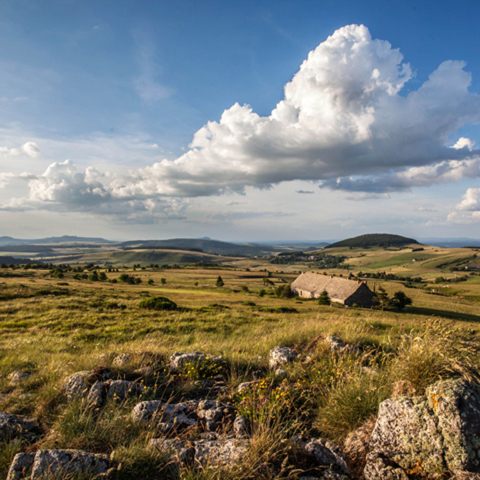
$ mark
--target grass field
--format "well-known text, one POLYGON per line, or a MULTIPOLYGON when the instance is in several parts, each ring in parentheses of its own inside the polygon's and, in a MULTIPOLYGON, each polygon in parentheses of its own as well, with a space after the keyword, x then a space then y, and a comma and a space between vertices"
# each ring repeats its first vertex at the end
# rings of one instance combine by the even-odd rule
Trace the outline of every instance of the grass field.
MULTIPOLYGON (((149 429, 131 426, 129 415, 138 398, 119 403, 111 402, 100 412, 89 412, 81 401, 67 403, 61 387, 70 374, 104 365, 131 379, 135 368, 151 364, 162 375, 153 382, 146 380, 150 392, 143 398, 191 398, 195 393, 193 382, 199 378, 179 376, 168 370, 168 358, 174 351, 198 351, 224 356, 223 374, 229 389, 220 399, 238 406, 237 385, 252 378, 252 372, 261 369, 267 382, 276 382, 268 367, 268 352, 276 345, 294 346, 308 360, 287 365, 288 406, 273 397, 265 412, 248 412, 259 426, 254 433, 254 445, 271 445, 271 459, 266 461, 254 447, 248 463, 212 474, 209 478, 293 478, 301 474, 279 467, 276 458, 285 451, 280 440, 297 432, 326 437, 341 444, 348 434, 377 412, 378 404, 394 392, 419 393, 435 379, 461 375, 476 379, 480 355, 480 276, 470 275, 465 283, 433 284, 436 276, 455 277, 449 270, 437 269, 437 265, 473 255, 472 251, 427 247, 421 252, 412 252, 383 250, 341 251, 354 273, 384 271, 422 277, 425 282, 409 289, 399 280, 367 279, 370 288, 383 286, 389 294, 402 289, 414 302, 402 312, 319 306, 316 301, 275 297, 273 287, 264 285, 265 276, 276 286, 289 283, 309 265, 270 265, 266 259, 220 258, 224 265, 168 269, 146 268, 106 272, 109 281, 74 280, 74 272, 65 272, 63 278, 52 277, 49 270, 0 269, 0 411, 37 417, 43 431, 27 442, 13 441, 0 446, 0 475, 3 479, 15 452, 43 448, 75 448, 111 454, 123 465, 117 478, 208 478, 200 471, 169 471, 165 456, 147 446, 153 434, 149 429), (342 358, 330 352, 322 339, 333 334, 362 349, 363 353, 342 358), (140 308, 141 299, 163 295, 179 305, 176 311, 151 311, 140 308), (111 363, 114 353, 132 353, 134 364, 117 370, 111 363), (12 387, 8 375, 15 370, 32 374, 26 381, 12 387), (141 279, 141 283, 132 285, 117 281, 123 272, 141 279), (268 416, 273 411, 282 412, 281 428, 268 416), (225 283, 220 289, 215 286, 219 274, 225 283), (372 377, 364 367, 377 371, 372 377)), ((337 270, 328 273, 347 275, 347 270, 337 270)))

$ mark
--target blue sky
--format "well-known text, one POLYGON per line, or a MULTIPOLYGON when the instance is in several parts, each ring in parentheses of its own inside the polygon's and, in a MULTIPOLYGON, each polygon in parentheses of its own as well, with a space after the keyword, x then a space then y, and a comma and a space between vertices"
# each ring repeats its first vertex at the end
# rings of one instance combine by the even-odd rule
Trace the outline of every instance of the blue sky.
POLYGON ((28 237, 55 234, 101 235, 111 238, 165 238, 175 236, 208 236, 227 240, 324 239, 381 231, 417 236, 480 236, 479 127, 480 57, 478 53, 480 3, 475 1, 205 1, 0 1, 0 209, 1 234, 28 237), (311 80, 319 72, 332 72, 311 90, 307 79, 297 75, 288 100, 284 91, 308 55, 337 31, 350 45, 327 44, 307 66, 311 80), (269 117, 283 99, 300 113, 297 119, 269 117), (460 60, 467 65, 449 64, 439 74, 433 90, 417 95, 432 74, 447 60, 460 60), (376 39, 392 44, 386 54, 393 64, 385 60, 376 39), (379 71, 372 98, 368 82, 374 69, 379 71), (364 25, 369 30, 341 30, 351 24, 364 25), (339 68, 340 54, 349 56, 345 68, 339 68), (359 68, 366 82, 354 83, 359 68), (363 44, 362 57, 349 54, 363 44), (408 99, 397 115, 395 104, 408 99), (326 95, 340 84, 343 92, 326 95), (403 73, 394 80, 392 74, 403 67, 403 73), (462 137, 470 140, 465 142, 449 149, 462 137), (220 121, 224 110, 231 112, 226 120, 220 121), (279 121, 277 131, 269 127, 279 121), (207 122, 217 122, 203 130, 207 122))

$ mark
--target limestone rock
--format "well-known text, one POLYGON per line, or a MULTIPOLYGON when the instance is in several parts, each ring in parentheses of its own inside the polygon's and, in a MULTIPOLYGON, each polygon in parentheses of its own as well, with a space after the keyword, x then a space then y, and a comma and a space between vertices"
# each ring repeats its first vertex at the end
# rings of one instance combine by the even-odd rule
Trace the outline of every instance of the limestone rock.
POLYGON ((136 395, 142 392, 142 386, 137 383, 125 380, 115 380, 109 382, 108 392, 107 395, 107 399, 123 400, 130 396, 136 395))
POLYGON ((37 421, 30 419, 25 419, 8 413, 0 412, 0 443, 3 443, 15 438, 21 437, 35 429, 38 428, 37 421))
POLYGON ((68 475, 92 475, 107 474, 111 463, 109 457, 105 455, 88 453, 80 450, 38 450, 35 455, 30 480, 44 479, 45 477, 52 478, 63 478, 68 475))
POLYGON ((306 452, 314 456, 319 465, 329 466, 348 476, 348 469, 343 454, 338 446, 328 441, 321 439, 312 439, 305 444, 304 448, 306 452))
POLYGON ((134 408, 132 412, 132 418, 135 422, 140 423, 149 423, 156 418, 161 410, 162 405, 163 405, 161 401, 153 400, 155 401, 146 401, 138 403, 134 408))
POLYGON ((288 372, 286 370, 279 368, 275 370, 275 376, 283 378, 286 378, 288 376, 288 372))
POLYGON ((197 416, 204 421, 206 431, 215 431, 221 427, 226 425, 232 423, 235 417, 235 407, 215 401, 209 400, 205 400, 198 403, 197 416))
POLYGON ((195 448, 191 443, 177 439, 155 438, 150 441, 150 445, 166 453, 173 459, 178 462, 183 463, 189 463, 193 461, 195 456, 195 448))
POLYGON ((293 361, 299 354, 293 349, 289 347, 281 346, 276 346, 270 351, 269 360, 269 365, 272 370, 274 370, 281 366, 285 364, 293 361))
POLYGON ((87 397, 87 401, 88 405, 92 408, 99 408, 103 406, 105 402, 107 397, 107 392, 110 385, 106 382, 102 382, 100 381, 95 383, 91 387, 87 397))
POLYGON ((425 397, 390 399, 381 403, 375 427, 372 434, 364 475, 367 480, 374 480, 387 478, 402 479, 412 475, 423 476, 432 476, 446 470, 480 473, 480 394, 477 386, 461 379, 438 382, 427 389, 425 397))
POLYGON ((195 442, 195 461, 203 467, 207 466, 225 466, 239 461, 246 452, 249 445, 249 440, 235 439, 227 439, 225 440, 216 440, 212 441, 206 440, 200 440, 195 442))
POLYGON ((361 478, 366 462, 366 457, 369 452, 370 448, 371 435, 377 419, 371 418, 366 421, 356 430, 350 433, 346 439, 343 446, 343 451, 346 458, 349 470, 356 478, 361 478))
POLYGON ((85 371, 81 372, 78 372, 69 377, 66 381, 64 385, 64 391, 66 395, 68 400, 72 400, 81 397, 87 393, 89 389, 89 385, 86 380, 91 374, 91 371, 85 371))
POLYGON ((18 453, 14 458, 10 466, 7 476, 7 480, 20 480, 28 478, 29 475, 34 462, 35 454, 31 453, 18 453))
POLYGON ((10 373, 8 377, 10 380, 10 386, 15 386, 23 381, 27 379, 32 375, 30 374, 25 372, 19 371, 15 371, 11 373, 10 373))
POLYGON ((235 434, 237 438, 242 438, 250 436, 252 424, 251 420, 248 419, 240 415, 236 415, 233 427, 235 434))
POLYGON ((167 433, 180 430, 197 425, 195 410, 197 403, 193 401, 176 404, 164 404, 159 401, 148 401, 137 404, 132 411, 132 416, 133 420, 139 423, 152 423, 156 429, 163 433, 167 433))
POLYGON ((337 351, 345 347, 345 345, 342 339, 338 337, 334 336, 327 336, 325 340, 329 346, 331 351, 337 351))
POLYGON ((122 353, 114 358, 112 363, 114 366, 122 368, 131 363, 132 359, 132 355, 128 353, 122 353))
POLYGON ((183 366, 188 363, 201 363, 209 360, 214 362, 221 361, 223 357, 197 352, 193 352, 183 353, 175 352, 170 358, 170 366, 172 370, 177 371, 183 366))

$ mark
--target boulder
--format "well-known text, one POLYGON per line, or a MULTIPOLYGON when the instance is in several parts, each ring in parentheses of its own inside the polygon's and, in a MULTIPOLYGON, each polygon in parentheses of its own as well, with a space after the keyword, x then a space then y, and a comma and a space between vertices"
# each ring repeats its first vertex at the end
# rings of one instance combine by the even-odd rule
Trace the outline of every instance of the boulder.
POLYGON ((187 363, 192 363, 197 364, 202 362, 209 361, 217 362, 222 360, 222 357, 198 352, 193 352, 183 353, 175 352, 170 358, 170 366, 173 371, 177 371, 187 363))
POLYGON ((314 457, 320 466, 328 466, 343 474, 349 475, 348 468, 342 452, 338 446, 321 438, 317 439, 313 438, 302 444, 303 447, 306 452, 314 457))
POLYGON ((172 431, 177 431, 197 425, 195 409, 198 403, 193 401, 176 404, 165 404, 159 401, 148 401, 137 404, 132 411, 132 417, 135 422, 140 423, 152 423, 157 430, 163 433, 169 433, 172 431))
POLYGON ((235 407, 215 401, 209 400, 204 400, 199 403, 197 409, 197 417, 202 420, 206 431, 215 431, 232 423, 235 418, 235 407))
POLYGON ((115 380, 107 382, 109 386, 108 385, 107 399, 123 400, 130 396, 136 395, 142 393, 143 388, 141 384, 125 380, 115 380))
POLYGON ((110 385, 106 382, 98 381, 91 387, 87 397, 87 401, 88 405, 92 408, 99 408, 103 406, 106 401, 108 389, 110 385))
POLYGON ((478 386, 462 379, 439 381, 427 389, 425 397, 407 397, 396 399, 389 399, 381 403, 376 424, 371 436, 370 451, 367 456, 364 474, 366 480, 393 479, 406 479, 413 475, 427 477, 447 470, 480 473, 480 394, 478 386))
POLYGON ((35 455, 34 453, 19 453, 15 455, 15 456, 10 466, 7 476, 7 480, 20 480, 28 478, 30 475, 32 466, 33 466, 35 455))
POLYGON ((252 388, 259 383, 255 379, 255 381, 245 382, 241 383, 237 388, 237 392, 240 393, 247 391, 252 388))
POLYGON ((64 391, 66 395, 68 400, 71 400, 82 397, 84 395, 89 391, 89 385, 86 379, 91 375, 91 371, 84 371, 75 373, 67 379, 64 385, 64 391))
POLYGON ((279 368, 275 370, 275 376, 282 378, 286 378, 288 376, 288 372, 286 370, 279 368))
POLYGON ((121 354, 116 356, 113 360, 112 364, 116 367, 122 368, 131 363, 132 359, 132 355, 128 353, 123 353, 121 354))
POLYGON ((293 349, 289 347, 281 346, 276 346, 270 351, 269 358, 269 365, 272 370, 274 370, 283 365, 293 361, 299 354, 293 349))
POLYGON ((79 450, 38 450, 35 455, 30 480, 34 480, 47 478, 63 478, 68 475, 92 475, 107 474, 111 464, 109 457, 106 455, 89 453, 79 450))
POLYGON ((20 453, 15 456, 8 472, 7 480, 30 480, 59 479, 70 478, 80 476, 91 476, 101 475, 105 477, 112 472, 111 467, 111 461, 107 455, 89 453, 79 450, 39 450, 35 453, 20 453))
POLYGON ((226 466, 238 462, 247 451, 249 444, 249 440, 241 439, 227 439, 223 440, 199 440, 194 442, 195 448, 195 461, 198 465, 203 467, 210 466, 226 466))
POLYGON ((349 470, 355 478, 361 478, 366 462, 366 457, 369 452, 369 448, 372 432, 375 426, 376 419, 370 418, 363 423, 358 429, 350 433, 346 439, 343 446, 343 451, 346 458, 349 470))
POLYGON ((250 436, 252 427, 252 421, 240 415, 236 415, 233 426, 234 432, 237 438, 242 438, 250 436))
POLYGON ((2 412, 0 412, 0 443, 7 442, 15 438, 22 437, 39 427, 36 421, 32 419, 27 419, 10 414, 2 412))

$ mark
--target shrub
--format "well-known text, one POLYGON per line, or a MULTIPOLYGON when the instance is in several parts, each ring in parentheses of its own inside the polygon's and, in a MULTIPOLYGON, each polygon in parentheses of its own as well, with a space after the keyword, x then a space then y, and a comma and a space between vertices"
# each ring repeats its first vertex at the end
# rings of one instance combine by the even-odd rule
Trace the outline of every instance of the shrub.
POLYGON ((266 293, 266 290, 265 289, 261 289, 258 294, 260 298, 261 297, 264 297, 266 293))
POLYGON ((161 278, 160 281, 161 284, 164 285, 167 283, 165 278, 161 278))
POLYGON ((151 285, 154 283, 153 279, 150 278, 147 282, 150 286, 151 285))
POLYGON ((331 301, 327 291, 325 290, 323 290, 320 295, 318 300, 318 304, 321 305, 330 305, 331 301))
POLYGON ((222 278, 220 277, 222 276, 218 276, 216 283, 217 288, 218 287, 222 287, 224 286, 224 282, 222 278))
POLYGON ((287 285, 282 285, 276 288, 275 292, 278 297, 281 298, 292 298, 294 295, 292 290, 291 289, 290 284, 285 284, 287 285))
POLYGON ((142 308, 153 310, 176 310, 177 306, 174 302, 164 297, 152 297, 146 298, 141 301, 139 305, 142 308))
POLYGON ((248 286, 245 285, 241 287, 241 291, 245 293, 248 293, 249 291, 249 290, 248 286))

